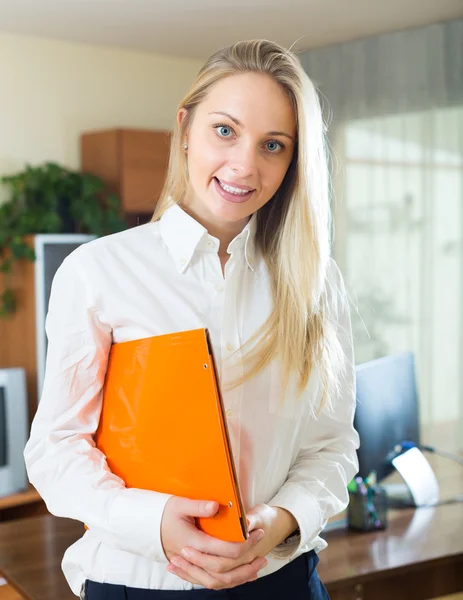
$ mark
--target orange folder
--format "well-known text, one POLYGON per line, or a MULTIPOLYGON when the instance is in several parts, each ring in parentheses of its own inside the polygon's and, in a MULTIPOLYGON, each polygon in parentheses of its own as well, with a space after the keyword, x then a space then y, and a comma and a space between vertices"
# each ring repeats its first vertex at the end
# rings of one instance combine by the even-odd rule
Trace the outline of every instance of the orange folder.
POLYGON ((111 349, 103 393, 103 405, 98 429, 95 436, 96 445, 106 456, 109 468, 124 481, 127 487, 146 489, 201 500, 216 500, 220 506, 217 516, 197 519, 197 526, 207 534, 226 541, 241 542, 248 538, 247 524, 232 454, 222 400, 217 380, 212 348, 207 329, 199 329, 114 344, 111 349))

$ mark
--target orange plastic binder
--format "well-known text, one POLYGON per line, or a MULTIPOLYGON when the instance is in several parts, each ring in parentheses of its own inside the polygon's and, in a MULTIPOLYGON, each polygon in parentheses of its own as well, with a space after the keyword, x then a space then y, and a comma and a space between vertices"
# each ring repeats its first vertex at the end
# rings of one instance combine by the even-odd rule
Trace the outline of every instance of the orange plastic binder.
POLYGON ((215 517, 197 519, 197 526, 210 535, 226 541, 241 542, 248 538, 248 530, 232 454, 208 331, 203 329, 188 331, 114 344, 111 349, 103 393, 103 405, 98 429, 95 436, 96 445, 106 456, 109 468, 125 482, 126 486, 162 492, 194 499, 218 501, 220 508, 215 517))

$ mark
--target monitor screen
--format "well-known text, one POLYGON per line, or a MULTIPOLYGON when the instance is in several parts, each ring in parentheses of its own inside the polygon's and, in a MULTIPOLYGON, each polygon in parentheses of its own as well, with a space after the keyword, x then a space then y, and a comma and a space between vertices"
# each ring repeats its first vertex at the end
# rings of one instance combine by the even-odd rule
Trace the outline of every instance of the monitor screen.
POLYGON ((57 270, 65 258, 81 245, 95 239, 95 235, 75 234, 42 234, 35 236, 35 250, 36 258, 35 265, 36 297, 36 316, 37 372, 38 400, 42 391, 48 345, 48 341, 45 332, 45 321, 48 308, 52 282, 57 270))
MULTIPOLYGON (((43 245, 43 294, 44 292, 43 302, 45 307, 45 311, 47 311, 49 302, 52 282, 57 270, 62 263, 64 259, 83 243, 78 237, 78 241, 74 241, 50 242, 43 245)), ((48 343, 47 338, 45 336, 45 353, 47 349, 48 343)))
POLYGON ((419 444, 419 416, 415 374, 414 357, 412 353, 403 353, 374 360, 357 366, 356 370, 357 398, 356 414, 354 423, 360 437, 360 447, 358 451, 359 465, 359 475, 364 478, 372 471, 376 471, 378 480, 382 480, 394 470, 386 458, 396 445, 406 440, 419 444))
POLYGON ((5 391, 4 387, 0 385, 0 467, 4 467, 7 463, 7 434, 6 411, 6 402, 5 391))

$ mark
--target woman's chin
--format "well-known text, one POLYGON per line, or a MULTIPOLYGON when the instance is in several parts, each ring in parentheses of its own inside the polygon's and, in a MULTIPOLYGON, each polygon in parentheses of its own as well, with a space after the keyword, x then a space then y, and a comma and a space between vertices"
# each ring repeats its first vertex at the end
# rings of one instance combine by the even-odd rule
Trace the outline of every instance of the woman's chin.
POLYGON ((214 208, 211 210, 216 218, 225 221, 238 221, 244 219, 252 214, 253 210, 249 205, 245 205, 241 204, 236 205, 224 202, 220 203, 220 202, 215 204, 214 208))

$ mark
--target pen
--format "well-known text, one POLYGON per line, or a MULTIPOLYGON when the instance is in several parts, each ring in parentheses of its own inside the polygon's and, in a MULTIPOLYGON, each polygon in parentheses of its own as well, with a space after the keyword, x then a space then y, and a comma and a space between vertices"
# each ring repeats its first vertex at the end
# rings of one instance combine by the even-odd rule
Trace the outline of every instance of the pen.
POLYGON ((356 482, 355 479, 352 479, 348 485, 347 487, 348 491, 352 492, 353 493, 357 493, 358 491, 358 487, 356 482))

